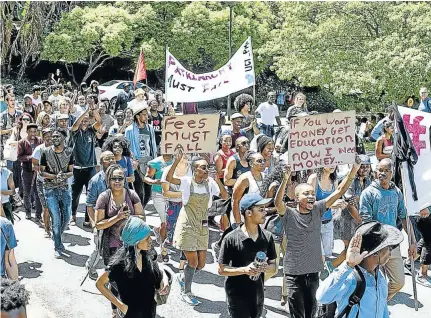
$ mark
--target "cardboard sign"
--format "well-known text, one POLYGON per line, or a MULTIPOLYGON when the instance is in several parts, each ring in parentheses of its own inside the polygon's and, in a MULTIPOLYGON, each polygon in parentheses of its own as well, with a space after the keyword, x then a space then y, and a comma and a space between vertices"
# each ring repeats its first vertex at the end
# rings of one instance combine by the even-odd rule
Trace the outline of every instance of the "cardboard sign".
POLYGON ((169 101, 184 102, 197 102, 211 100, 226 96, 251 86, 255 85, 255 75, 253 55, 251 38, 249 37, 225 65, 214 71, 201 74, 194 73, 188 70, 167 50, 166 53, 166 74, 165 89, 166 95, 169 101))
POLYGON ((355 111, 347 111, 349 112, 329 113, 302 117, 292 118, 290 122, 288 157, 288 162, 293 171, 297 171, 325 167, 329 167, 344 164, 354 163, 356 151, 355 142, 355 111))
POLYGON ((185 153, 212 153, 217 151, 217 139, 219 119, 219 115, 215 114, 202 115, 196 114, 191 115, 167 116, 163 118, 162 127, 162 131, 161 154, 174 154, 176 147, 181 147, 185 153))
POLYGON ((403 163, 403 173, 405 180, 406 200, 405 204, 409 215, 417 215, 423 209, 431 206, 431 120, 431 114, 424 112, 404 107, 397 107, 403 119, 406 129, 410 135, 418 156, 418 160, 414 167, 414 181, 416 185, 417 195, 418 200, 414 201, 410 184, 408 171, 406 163, 403 163))

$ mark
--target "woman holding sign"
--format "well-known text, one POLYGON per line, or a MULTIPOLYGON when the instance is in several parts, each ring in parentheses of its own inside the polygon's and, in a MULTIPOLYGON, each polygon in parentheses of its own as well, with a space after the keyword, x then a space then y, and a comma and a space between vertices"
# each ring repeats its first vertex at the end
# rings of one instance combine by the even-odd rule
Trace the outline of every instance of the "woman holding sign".
POLYGON ((184 270, 184 289, 181 293, 182 300, 188 304, 194 306, 200 303, 191 292, 191 284, 196 270, 200 270, 204 267, 205 263, 209 237, 207 211, 212 206, 212 196, 219 196, 224 199, 228 199, 228 194, 217 176, 208 176, 209 166, 207 161, 201 158, 195 159, 192 163, 192 170, 193 176, 178 178, 174 177, 175 170, 183 157, 183 153, 182 149, 178 149, 175 156, 175 160, 170 168, 166 177, 167 181, 175 185, 179 185, 179 189, 182 194, 182 206, 175 229, 173 244, 185 253, 188 262, 184 270))

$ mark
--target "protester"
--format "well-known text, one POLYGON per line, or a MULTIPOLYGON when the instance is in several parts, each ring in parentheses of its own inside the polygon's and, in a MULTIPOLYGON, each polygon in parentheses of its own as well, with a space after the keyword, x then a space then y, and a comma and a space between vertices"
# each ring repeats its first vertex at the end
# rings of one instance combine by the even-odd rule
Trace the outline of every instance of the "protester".
MULTIPOLYGON (((15 96, 11 94, 7 94, 5 98, 7 105, 7 110, 3 111, 0 115, 0 120, 1 120, 0 124, 1 128, 0 132, 2 139, 2 148, 4 145, 5 141, 11 136, 12 132, 12 128, 16 126, 17 121, 22 115, 22 111, 16 109, 15 96)), ((3 153, 3 148, 1 152, 3 153)))
POLYGON ((58 129, 53 131, 52 138, 53 145, 42 150, 39 169, 44 180, 44 194, 52 222, 52 228, 55 251, 54 256, 60 258, 65 249, 61 237, 68 225, 71 214, 71 192, 68 184, 67 179, 73 176, 73 154, 72 149, 65 147, 64 142, 67 134, 62 130, 58 129))
POLYGON ((180 179, 174 177, 174 171, 184 155, 180 148, 175 156, 175 160, 168 173, 166 179, 169 182, 179 186, 182 193, 182 199, 183 205, 179 215, 174 234, 174 246, 184 251, 188 262, 184 270, 184 289, 181 296, 182 300, 188 304, 194 306, 200 304, 191 291, 191 286, 196 269, 200 270, 205 266, 205 262, 209 236, 207 214, 207 209, 212 206, 212 196, 218 196, 224 199, 228 199, 228 194, 218 178, 214 178, 208 176, 208 164, 206 160, 199 158, 194 160, 192 164, 193 173, 193 177, 184 177, 180 179))
POLYGON ((37 124, 31 124, 27 125, 27 139, 21 139, 18 143, 18 159, 21 163, 21 173, 23 190, 24 198, 23 196, 26 216, 26 219, 31 219, 31 213, 32 205, 31 201, 32 194, 35 198, 36 214, 36 223, 42 224, 42 207, 38 196, 34 194, 37 194, 36 185, 36 175, 33 170, 32 165, 32 153, 36 147, 43 143, 42 139, 37 136, 37 124))
POLYGON ((111 115, 107 113, 107 108, 105 104, 105 103, 100 102, 98 106, 98 111, 101 118, 102 126, 103 133, 101 138, 100 139, 100 145, 103 145, 104 140, 108 137, 108 133, 110 129, 114 124, 115 120, 111 115))
POLYGON ((381 135, 383 130, 383 126, 384 122, 389 121, 393 121, 394 119, 394 112, 392 108, 393 107, 388 107, 387 110, 388 115, 383 118, 377 122, 371 133, 370 138, 369 138, 371 142, 376 142, 377 140, 381 135))
POLYGON ((155 139, 155 133, 153 127, 148 122, 148 108, 144 104, 134 109, 134 120, 133 124, 127 127, 125 131, 125 136, 130 144, 130 149, 134 156, 134 159, 139 162, 139 166, 135 173, 135 179, 134 186, 144 207, 144 209, 151 197, 151 185, 145 184, 144 180, 147 169, 148 162, 157 156, 157 151, 155 139))
POLYGON ((104 230, 102 242, 104 264, 107 266, 110 258, 122 245, 120 238, 121 231, 127 218, 131 215, 139 215, 144 216, 144 210, 138 196, 135 191, 125 188, 125 178, 123 169, 119 164, 114 164, 109 166, 105 172, 105 178, 107 190, 100 194, 96 202, 95 209, 95 222, 97 230, 104 230))
POLYGON ((232 143, 232 138, 230 134, 228 133, 223 133, 220 139, 220 150, 215 154, 214 158, 215 166, 217 171, 218 177, 223 184, 224 182, 224 176, 227 163, 228 159, 234 155, 236 153, 231 149, 232 143))
MULTIPOLYGON (((166 104, 165 104, 163 99, 163 95, 162 91, 158 90, 157 89, 154 93, 154 98, 156 101, 158 105, 157 110, 161 115, 165 115, 167 113, 167 109, 166 104)), ((151 98, 148 99, 151 100, 151 98)), ((150 103, 149 106, 151 106, 150 103)))
POLYGON ((10 196, 15 195, 15 184, 13 178, 13 174, 10 170, 5 167, 1 167, 1 177, 0 175, 1 181, 0 189, 1 199, 2 211, 4 212, 4 216, 14 225, 14 221, 13 210, 12 205, 10 201, 10 196))
POLYGON ((431 98, 428 97, 428 91, 426 87, 422 87, 419 92, 420 97, 421 101, 418 110, 423 111, 429 113, 431 113, 431 98))
POLYGON ((162 136, 162 127, 163 113, 159 111, 158 107, 159 105, 158 101, 154 99, 148 101, 148 104, 150 108, 149 118, 148 121, 153 127, 155 132, 155 140, 158 151, 159 154, 160 152, 160 147, 162 136))
POLYGON ((231 127, 222 127, 221 135, 222 134, 230 134, 232 139, 232 145, 235 145, 237 139, 241 137, 245 137, 247 132, 243 129, 241 129, 243 122, 244 117, 241 113, 236 113, 231 116, 231 127))
MULTIPOLYGON (((245 136, 250 140, 252 140, 254 136, 259 134, 259 129, 256 122, 255 116, 251 115, 250 112, 252 108, 253 98, 251 95, 245 94, 241 94, 236 97, 234 103, 235 109, 242 115, 244 116, 241 128, 245 131, 245 136)), ((232 146, 236 143, 232 142, 232 146)))
POLYGON ((272 138, 275 134, 274 125, 275 120, 280 128, 282 125, 279 113, 278 107, 275 103, 276 96, 275 92, 269 92, 267 96, 268 96, 267 102, 261 103, 257 108, 255 112, 260 114, 261 116, 260 132, 265 135, 272 138))
POLYGON ((70 99, 66 98, 62 98, 59 102, 59 114, 56 115, 56 119, 58 122, 59 116, 63 115, 66 115, 67 117, 68 118, 63 117, 65 116, 61 117, 68 120, 66 122, 67 126, 65 127, 72 127, 76 119, 70 112, 70 99))
POLYGON ((384 276, 380 269, 386 265, 390 258, 391 251, 399 245, 403 240, 402 234, 397 228, 374 221, 360 225, 349 245, 346 255, 346 261, 329 276, 317 290, 317 299, 320 303, 327 304, 336 302, 337 306, 336 316, 348 308, 350 297, 354 292, 358 282, 353 273, 354 268, 358 268, 363 276, 365 287, 365 291, 358 304, 351 307, 349 317, 367 318, 372 316, 385 318, 389 318, 389 313, 386 299, 388 294, 388 285, 384 276))
POLYGON ((87 94, 94 94, 98 96, 99 96, 99 90, 98 86, 99 84, 96 80, 92 80, 90 83, 90 86, 87 91, 87 94))
POLYGON ((332 194, 325 199, 316 202, 316 196, 313 186, 309 184, 299 184, 295 189, 295 196, 297 204, 296 208, 291 208, 283 202, 286 187, 290 176, 290 172, 285 174, 275 199, 275 205, 279 214, 284 215, 282 222, 287 241, 286 252, 283 259, 284 277, 286 283, 289 307, 289 311, 292 318, 313 318, 317 310, 316 293, 319 281, 318 273, 323 270, 323 265, 321 257, 321 219, 324 213, 346 192, 354 178, 360 166, 359 158, 356 158, 356 162, 352 167, 349 173, 332 194))
POLYGON ((24 97, 24 104, 22 108, 22 109, 24 113, 28 113, 32 118, 36 118, 37 116, 37 110, 35 105, 33 105, 32 98, 32 96, 28 94, 27 93, 24 97))
MULTIPOLYGON (((161 295, 165 295, 168 291, 169 283, 167 275, 164 270, 160 268, 156 260, 151 257, 148 252, 151 247, 151 229, 144 221, 136 217, 130 216, 121 234, 121 240, 124 244, 114 255, 109 264, 108 271, 104 272, 100 278, 96 281, 96 286, 105 297, 124 314, 124 318, 152 318, 156 317, 156 302, 154 298, 155 292, 158 291, 161 295), (114 283, 118 290, 118 295, 110 290, 105 286, 109 283, 114 283)), ((114 317, 117 317, 114 311, 114 317)))
POLYGON ((51 125, 51 118, 49 114, 44 111, 41 111, 38 116, 36 122, 37 125, 40 132, 41 134, 42 130, 49 128, 51 125))
POLYGON ((262 192, 261 190, 265 176, 264 169, 265 171, 265 160, 261 154, 250 151, 245 155, 250 171, 244 173, 239 176, 235 183, 233 188, 232 201, 232 208, 233 218, 236 224, 241 224, 240 201, 244 194, 245 193, 252 193, 261 194, 262 192))
POLYGON ((110 127, 108 134, 108 137, 111 137, 117 134, 124 134, 124 131, 125 129, 131 122, 130 123, 126 121, 125 120, 125 116, 124 111, 120 110, 118 110, 115 114, 115 120, 114 124, 110 127))
POLYGON ((127 106, 128 108, 128 103, 135 97, 133 93, 133 92, 130 91, 131 85, 127 84, 124 84, 123 91, 121 91, 118 95, 116 100, 114 109, 114 113, 116 113, 117 110, 124 110, 127 106))
POLYGON ((240 209, 245 222, 230 233, 223 239, 220 251, 218 273, 223 276, 226 276, 225 288, 229 313, 231 318, 244 317, 261 317, 264 303, 264 273, 270 270, 275 271, 276 265, 275 261, 276 257, 276 251, 274 241, 270 232, 263 230, 260 226, 265 222, 266 210, 265 208, 273 199, 265 199, 258 194, 248 193, 240 200, 240 209), (266 260, 262 265, 258 267, 254 264, 254 260, 258 252, 264 252, 266 256, 266 260), (252 276, 259 276, 258 280, 251 280, 252 276))
POLYGON ((267 174, 271 173, 274 168, 276 164, 276 159, 273 155, 274 151, 274 142, 270 137, 262 135, 257 138, 257 152, 261 154, 263 157, 265 161, 265 168, 264 173, 267 174))
POLYGON ((107 139, 102 148, 102 151, 109 151, 114 154, 116 163, 120 165, 123 168, 127 183, 132 184, 135 180, 134 170, 131 158, 131 154, 129 145, 127 141, 124 137, 120 136, 115 136, 117 137, 112 137, 107 139))
POLYGON ((173 163, 173 155, 162 155, 148 162, 148 166, 145 178, 145 183, 152 185, 152 196, 153 204, 159 216, 160 220, 160 226, 156 226, 154 229, 157 239, 157 243, 161 244, 161 255, 164 262, 166 262, 169 260, 168 256, 168 252, 164 244, 165 240, 167 236, 166 227, 166 200, 162 193, 161 179, 164 169, 169 166, 173 163))
POLYGON ((36 185, 37 195, 40 201, 40 203, 43 209, 43 222, 45 230, 46 235, 47 239, 51 237, 51 222, 49 214, 48 206, 43 191, 43 185, 44 179, 41 175, 40 170, 40 161, 42 150, 51 146, 52 146, 52 128, 47 128, 42 131, 42 135, 43 143, 35 148, 32 154, 32 161, 33 169, 36 173, 36 185))
POLYGON ((105 151, 101 153, 100 160, 100 164, 103 169, 90 179, 87 193, 86 204, 90 221, 93 229, 94 235, 95 249, 88 259, 86 263, 86 268, 88 271, 90 279, 96 280, 98 276, 95 267, 99 259, 101 248, 101 239, 102 231, 97 231, 96 227, 95 218, 95 206, 99 195, 106 191, 107 187, 105 179, 105 173, 108 168, 115 163, 115 158, 114 154, 110 151, 105 151))
POLYGON ((43 100, 43 111, 47 113, 47 114, 51 116, 55 114, 54 113, 52 102, 51 102, 47 100, 43 100))
POLYGON ((383 123, 383 131, 382 129, 383 134, 377 139, 375 147, 376 151, 376 156, 379 161, 385 158, 391 158, 394 145, 394 140, 393 136, 394 130, 394 123, 389 120, 383 123))
POLYGON ((235 145, 236 154, 229 158, 227 162, 224 177, 224 185, 228 187, 228 191, 231 193, 236 182, 240 175, 250 170, 247 159, 246 160, 245 155, 249 150, 249 140, 245 137, 241 137, 236 140, 235 145))
MULTIPOLYGON (((391 180, 393 173, 393 165, 390 159, 382 159, 377 166, 377 180, 373 181, 370 186, 363 191, 360 197, 359 211, 362 221, 374 220, 389 225, 397 227, 397 217, 402 220, 403 227, 407 234, 407 222, 411 222, 407 217, 405 205, 402 193, 391 180)), ((401 255, 400 246, 392 250, 389 260, 384 266, 385 271, 389 279, 389 283, 388 300, 392 299, 395 294, 404 286, 405 280, 403 261, 401 255)), ((416 256, 416 240, 412 236, 412 243, 409 247, 409 255, 416 256)))
POLYGON ((53 108, 54 113, 58 112, 58 105, 59 101, 62 97, 60 94, 60 86, 58 85, 54 85, 53 88, 53 93, 49 96, 48 100, 51 104, 53 108))
POLYGON ((36 106, 38 110, 42 103, 42 100, 40 94, 40 86, 36 85, 34 85, 32 89, 33 93, 31 97, 32 100, 32 104, 36 106))
POLYGON ((86 82, 82 82, 79 87, 79 91, 81 95, 82 93, 82 96, 85 96, 87 93, 88 87, 87 89, 87 84, 86 82))
POLYGON ((306 97, 303 93, 300 92, 295 95, 294 104, 295 105, 290 106, 287 111, 286 114, 286 118, 289 119, 292 115, 292 113, 306 113, 308 114, 309 112, 307 108, 306 97))
MULTIPOLYGON (((96 142, 96 133, 101 126, 101 119, 99 113, 93 110, 89 104, 85 111, 75 122, 72 127, 73 153, 74 160, 72 190, 72 216, 71 225, 76 225, 76 216, 79 203, 79 199, 84 186, 88 189, 88 181, 94 176, 96 172, 97 161, 95 152, 96 142), (91 111, 96 121, 94 125, 89 126, 89 117, 91 111)), ((84 226, 90 227, 88 212, 86 211, 85 215, 84 226)), ((91 95, 87 96, 87 101, 92 100, 91 95)))

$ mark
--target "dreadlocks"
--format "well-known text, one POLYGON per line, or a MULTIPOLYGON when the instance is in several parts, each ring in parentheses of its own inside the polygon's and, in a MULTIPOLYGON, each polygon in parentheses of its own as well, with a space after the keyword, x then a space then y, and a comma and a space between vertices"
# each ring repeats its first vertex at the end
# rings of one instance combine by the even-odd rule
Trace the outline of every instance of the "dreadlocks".
POLYGON ((120 164, 114 164, 110 166, 109 166, 106 171, 105 174, 105 181, 108 188, 110 188, 110 180, 112 179, 113 175, 113 173, 117 170, 119 170, 124 171, 120 164))

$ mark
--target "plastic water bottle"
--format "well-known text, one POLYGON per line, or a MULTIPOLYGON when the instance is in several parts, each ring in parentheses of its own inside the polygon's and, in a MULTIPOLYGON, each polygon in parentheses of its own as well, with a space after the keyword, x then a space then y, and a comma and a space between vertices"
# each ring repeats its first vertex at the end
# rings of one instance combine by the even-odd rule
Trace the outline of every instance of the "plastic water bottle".
MULTIPOLYGON (((262 266, 266 259, 266 254, 263 252, 258 252, 256 255, 254 262, 254 266, 257 268, 259 268, 261 266, 262 266)), ((260 275, 259 273, 259 275, 251 276, 250 277, 251 280, 256 281, 259 279, 260 275)))

